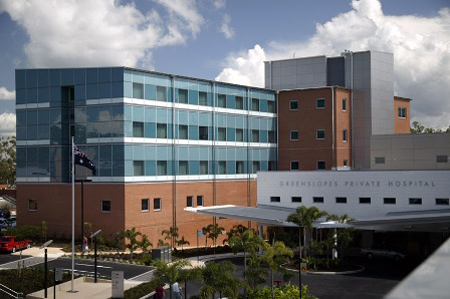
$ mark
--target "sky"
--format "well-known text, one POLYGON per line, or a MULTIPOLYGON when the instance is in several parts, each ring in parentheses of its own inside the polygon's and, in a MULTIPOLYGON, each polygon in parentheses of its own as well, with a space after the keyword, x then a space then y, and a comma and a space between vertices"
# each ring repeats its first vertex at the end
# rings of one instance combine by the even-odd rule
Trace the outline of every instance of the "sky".
POLYGON ((411 120, 416 120, 428 127, 447 128, 450 124, 450 101, 448 90, 450 83, 450 0, 322 0, 310 1, 288 0, 279 1, 273 0, 121 0, 0 0, 0 135, 15 135, 15 95, 14 70, 19 68, 126 66, 200 78, 264 87, 263 61, 295 57, 323 55, 335 56, 347 49, 352 51, 373 50, 394 53, 395 95, 412 98, 411 120))

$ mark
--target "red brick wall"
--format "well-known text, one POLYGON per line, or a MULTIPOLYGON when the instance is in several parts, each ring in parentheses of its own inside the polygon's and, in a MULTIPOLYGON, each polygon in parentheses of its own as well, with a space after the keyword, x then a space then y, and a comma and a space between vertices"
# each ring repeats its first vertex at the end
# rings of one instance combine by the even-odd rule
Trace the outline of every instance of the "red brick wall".
POLYGON ((348 161, 348 166, 351 166, 352 162, 351 155, 351 146, 352 142, 351 138, 352 134, 351 123, 351 115, 352 109, 351 94, 350 90, 338 88, 335 88, 335 155, 335 167, 343 166, 344 159, 348 161), (347 128, 347 142, 343 142, 343 130, 347 128), (347 106, 345 112, 342 108, 343 103, 343 99, 346 99, 347 106))
POLYGON ((397 97, 394 97, 394 110, 395 134, 410 134, 410 99, 406 99, 397 97), (400 118, 398 115, 398 108, 401 107, 407 108, 406 118, 400 118))

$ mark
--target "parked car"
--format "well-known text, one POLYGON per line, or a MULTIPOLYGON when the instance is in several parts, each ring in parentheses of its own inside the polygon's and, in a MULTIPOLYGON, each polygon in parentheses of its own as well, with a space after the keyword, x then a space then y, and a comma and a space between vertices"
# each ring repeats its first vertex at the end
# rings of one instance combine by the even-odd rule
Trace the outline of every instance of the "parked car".
POLYGON ((7 229, 9 227, 10 227, 8 220, 4 219, 0 219, 0 227, 1 231, 3 231, 7 229))
POLYGON ((0 251, 17 252, 15 251, 23 249, 27 248, 31 248, 32 240, 28 239, 21 240, 15 236, 6 235, 1 237, 0 238, 0 251))
POLYGON ((395 260, 396 261, 400 261, 406 259, 406 255, 394 249, 382 246, 374 246, 370 249, 362 249, 362 253, 369 259, 373 259, 375 257, 390 258, 395 260))

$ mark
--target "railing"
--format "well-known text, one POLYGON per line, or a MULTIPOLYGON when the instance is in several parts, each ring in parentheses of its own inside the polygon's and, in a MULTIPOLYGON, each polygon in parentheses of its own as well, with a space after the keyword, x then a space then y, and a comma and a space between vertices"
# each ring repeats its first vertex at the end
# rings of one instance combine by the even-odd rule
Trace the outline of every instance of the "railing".
POLYGON ((20 293, 13 290, 1 284, 0 285, 0 292, 4 293, 12 297, 13 298, 21 299, 25 297, 24 296, 23 293, 20 293))

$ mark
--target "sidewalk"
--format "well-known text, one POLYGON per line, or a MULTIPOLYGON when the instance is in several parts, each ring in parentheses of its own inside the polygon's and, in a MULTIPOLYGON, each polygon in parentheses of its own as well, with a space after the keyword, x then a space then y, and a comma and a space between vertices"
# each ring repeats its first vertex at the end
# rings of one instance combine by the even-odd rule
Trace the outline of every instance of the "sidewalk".
MULTIPOLYGON (((38 247, 30 247, 32 248, 21 250, 23 251, 18 251, 14 253, 11 254, 17 256, 18 256, 22 253, 23 256, 42 257, 46 256, 45 255, 45 250, 38 247)), ((64 255, 65 253, 61 250, 63 249, 59 248, 48 247, 47 250, 47 254, 48 258, 58 258, 64 255)))

